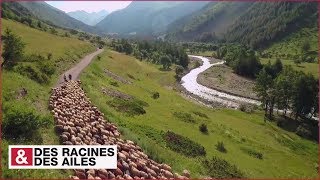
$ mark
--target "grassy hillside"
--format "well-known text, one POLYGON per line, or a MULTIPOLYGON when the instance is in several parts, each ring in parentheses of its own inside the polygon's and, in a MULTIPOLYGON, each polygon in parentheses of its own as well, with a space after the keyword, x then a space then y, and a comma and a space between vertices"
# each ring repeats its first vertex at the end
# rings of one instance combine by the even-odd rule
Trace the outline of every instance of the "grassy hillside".
POLYGON ((19 2, 20 4, 29 10, 32 14, 40 19, 51 23, 57 26, 67 28, 76 29, 81 30, 86 32, 97 33, 98 31, 97 29, 69 16, 65 12, 53 7, 45 2, 19 2))
POLYGON ((310 44, 310 48, 309 53, 317 58, 318 54, 318 26, 317 28, 316 26, 312 28, 308 27, 303 28, 300 30, 287 36, 280 41, 274 43, 269 47, 264 50, 263 53, 268 55, 269 57, 276 58, 276 57, 283 58, 294 59, 295 56, 298 55, 304 54, 301 47, 304 42, 309 42, 310 44))
MULTIPOLYGON (((113 51, 105 51, 101 56, 100 60, 96 59, 85 71, 81 76, 84 90, 96 106, 105 114, 106 118, 118 124, 124 137, 135 141, 146 151, 148 155, 157 160, 172 165, 174 171, 180 172, 184 169, 189 169, 193 177, 197 177, 225 175, 230 177, 231 167, 225 166, 219 169, 223 163, 221 159, 226 160, 229 164, 234 165, 242 172, 244 177, 258 178, 275 177, 290 178, 297 177, 317 177, 316 167, 317 161, 317 144, 299 137, 293 133, 287 132, 268 122, 264 123, 262 112, 255 112, 250 114, 239 111, 226 109, 211 109, 196 104, 184 98, 177 92, 172 90, 175 81, 173 71, 166 72, 160 71, 159 67, 113 51), (164 135, 168 130, 187 138, 205 148, 206 156, 191 157, 184 155, 189 148, 176 149, 172 148, 172 144, 165 140, 164 135), (104 68, 127 80, 121 82, 104 74, 104 68), (203 160, 210 160, 213 156, 218 158, 210 168, 205 168, 203 160), (222 141, 227 151, 226 153, 218 151, 215 146, 222 141), (208 134, 201 133, 198 126, 203 123, 207 125, 208 134), (115 94, 125 97, 131 97, 131 100, 123 100, 116 98, 115 94), (153 98, 154 93, 159 92, 159 98, 153 98), (109 95, 102 92, 109 88, 109 95), (133 83, 121 83, 129 81, 133 83)), ((195 143, 188 142, 190 146, 195 143)))
MULTIPOLYGON (((307 74, 308 73, 310 73, 316 77, 319 77, 319 64, 317 63, 308 63, 304 62, 300 64, 296 65, 294 62, 294 61, 286 59, 281 59, 281 63, 282 61, 283 65, 287 65, 292 66, 295 70, 302 71, 307 74)), ((274 63, 276 60, 276 58, 260 58, 261 63, 263 64, 267 64, 269 61, 269 59, 271 63, 274 63)))
MULTIPOLYGON (((32 54, 45 56, 46 58, 48 53, 52 53, 52 58, 48 61, 48 65, 53 65, 56 69, 55 73, 51 76, 47 84, 40 84, 23 75, 15 70, 11 71, 5 70, 2 73, 3 82, 2 86, 3 100, 3 107, 4 123, 5 123, 7 114, 15 110, 32 112, 35 116, 39 116, 42 124, 39 131, 40 133, 40 140, 28 141, 30 140, 25 140, 3 139, 2 144, 3 151, 2 158, 2 177, 7 178, 66 178, 68 171, 54 170, 7 170, 8 165, 7 164, 8 152, 7 148, 8 144, 59 144, 58 138, 55 134, 53 129, 53 119, 47 107, 50 89, 57 81, 58 75, 80 59, 84 55, 95 50, 95 49, 91 44, 72 38, 62 37, 34 29, 22 24, 9 20, 0 19, 2 20, 2 35, 6 28, 10 28, 13 32, 22 38, 22 41, 26 43, 25 56, 28 56, 32 54), (24 88, 28 92, 25 94, 21 93, 24 88)), ((36 60, 32 62, 19 62, 17 66, 27 64, 34 67, 41 63, 36 60)))

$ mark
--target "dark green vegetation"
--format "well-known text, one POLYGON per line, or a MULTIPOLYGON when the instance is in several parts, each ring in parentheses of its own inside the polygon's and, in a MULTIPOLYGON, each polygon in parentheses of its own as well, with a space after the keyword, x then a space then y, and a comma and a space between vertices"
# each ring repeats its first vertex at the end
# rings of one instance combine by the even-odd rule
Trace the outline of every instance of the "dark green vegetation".
POLYGON ((259 159, 263 159, 263 154, 252 149, 243 147, 243 148, 240 149, 249 155, 255 158, 259 159))
POLYGON ((2 72, 3 81, 2 88, 2 109, 3 114, 2 129, 2 176, 4 178, 63 178, 68 177, 69 171, 53 170, 8 170, 8 145, 12 144, 59 144, 59 140, 54 131, 53 118, 47 107, 50 93, 51 87, 55 85, 59 75, 64 71, 75 63, 84 55, 94 51, 95 47, 91 44, 87 42, 81 41, 73 37, 65 37, 61 36, 63 29, 55 28, 58 33, 57 35, 44 31, 42 27, 53 27, 49 25, 41 22, 42 29, 32 24, 37 25, 38 20, 30 15, 31 24, 22 22, 26 16, 19 15, 18 12, 22 13, 24 11, 15 11, 7 9, 11 16, 7 16, 6 19, 1 19, 2 32, 3 38, 2 45, 4 62, 2 72), (15 20, 8 20, 9 17, 15 20))
POLYGON ((269 47, 262 51, 261 56, 261 57, 270 58, 276 58, 296 60, 301 60, 302 63, 304 59, 308 59, 312 58, 313 62, 317 62, 318 44, 318 28, 319 27, 315 26, 313 27, 304 27, 299 30, 296 32, 290 34, 279 41, 278 42, 273 44, 269 47), (305 49, 309 44, 310 48, 309 49, 305 49))
POLYGON ((253 49, 266 47, 271 44, 280 40, 290 34, 298 31, 303 27, 316 27, 317 11, 317 4, 314 2, 302 2, 298 3, 290 2, 211 2, 201 9, 176 21, 169 26, 168 39, 210 42, 236 42, 255 48, 253 49))
POLYGON ((184 112, 174 112, 173 115, 180 120, 188 123, 196 123, 196 122, 192 115, 188 113, 184 112))
POLYGON ((116 109, 117 111, 124 112, 129 116, 139 115, 141 114, 145 114, 146 112, 144 109, 145 106, 149 106, 148 105, 147 103, 140 100, 134 99, 128 99, 128 100, 120 98, 114 98, 113 100, 109 101, 108 100, 108 105, 116 109))
POLYGON ((259 74, 257 78, 257 83, 256 90, 264 105, 265 113, 269 112, 269 118, 272 119, 274 107, 284 111, 284 116, 290 110, 292 111, 296 120, 298 117, 303 118, 310 118, 315 115, 318 111, 318 81, 310 74, 307 75, 301 72, 294 71, 291 67, 285 67, 283 71, 276 76, 272 76, 265 67, 259 74))
POLYGON ((2 127, 3 139, 11 139, 15 143, 23 143, 27 142, 34 143, 38 144, 43 142, 39 129, 42 127, 46 127, 53 123, 51 117, 40 117, 34 110, 27 107, 20 106, 20 103, 11 107, 5 106, 3 110, 4 114, 2 127))
POLYGON ((298 3, 290 2, 276 2, 272 3, 268 2, 260 3, 262 2, 256 2, 231 26, 227 33, 226 40, 229 42, 236 42, 240 43, 245 44, 253 48, 258 48, 265 47, 271 43, 279 40, 289 34, 298 30, 302 27, 310 27, 316 26, 317 14, 317 3, 313 2, 302 2, 298 3))
MULTIPOLYGON (((273 116, 275 109, 278 113, 279 110, 283 111, 282 116, 285 118, 290 111, 289 117, 297 120, 299 117, 302 121, 301 126, 305 126, 305 124, 309 124, 308 128, 303 128, 305 130, 297 132, 302 129, 302 127, 296 127, 296 132, 304 137, 307 137, 313 139, 317 139, 318 133, 313 133, 310 127, 315 125, 310 122, 310 120, 313 116, 317 116, 318 110, 318 80, 310 73, 306 74, 300 71, 293 70, 292 66, 287 66, 283 67, 282 61, 278 59, 271 64, 271 61, 261 66, 259 59, 254 51, 248 49, 240 45, 229 44, 229 45, 221 45, 214 56, 226 60, 226 64, 232 68, 234 72, 240 75, 249 77, 256 78, 256 85, 254 88, 261 102, 267 118, 271 120, 275 119, 273 116)), ((301 47, 303 51, 308 52, 310 48, 310 44, 306 43, 301 47)), ((239 110, 246 111, 246 107, 242 106, 239 110)))
POLYGON ((242 172, 234 165, 232 165, 228 162, 215 156, 210 160, 205 160, 203 161, 203 165, 206 169, 207 172, 210 177, 221 178, 242 178, 244 177, 243 172, 242 172))
POLYGON ((257 84, 255 89, 257 93, 260 98, 265 111, 265 115, 270 119, 274 119, 273 115, 275 109, 283 111, 283 116, 285 117, 289 111, 290 113, 289 117, 293 117, 296 121, 299 117, 302 122, 297 128, 297 133, 303 137, 306 137, 317 140, 318 136, 318 132, 314 133, 310 130, 310 125, 315 127, 316 123, 312 123, 312 117, 318 114, 318 110, 319 106, 318 101, 318 92, 319 90, 318 81, 313 75, 309 74, 305 74, 301 72, 293 70, 290 66, 285 67, 282 71, 275 76, 268 71, 267 66, 261 70, 257 78, 257 84))
POLYGON ((159 64, 163 65, 162 70, 169 70, 171 64, 175 64, 180 65, 185 69, 188 65, 189 61, 188 56, 185 51, 183 47, 171 43, 159 41, 138 41, 130 42, 127 40, 122 39, 117 41, 113 40, 111 43, 111 47, 115 50, 119 52, 123 52, 129 55, 132 54, 137 58, 141 60, 145 60, 155 64, 159 64))
POLYGON ((207 134, 208 134, 208 132, 207 125, 205 124, 201 124, 199 127, 199 129, 202 133, 207 134))
POLYGON ((168 147, 172 150, 182 154, 186 156, 194 157, 197 156, 205 156, 206 154, 204 147, 197 143, 187 138, 170 131, 167 131, 165 135, 165 140, 167 144, 168 147))
POLYGON ((5 67, 9 69, 13 68, 17 63, 17 61, 21 61, 21 60, 23 57, 24 49, 25 45, 22 41, 21 38, 12 33, 12 31, 8 29, 6 29, 5 34, 3 37, 4 44, 2 56, 3 57, 3 61, 1 65, 1 67, 5 67))
POLYGON ((221 152, 223 153, 227 153, 227 149, 225 148, 224 143, 219 141, 216 145, 216 149, 221 152))
POLYGON ((240 45, 226 45, 220 47, 217 52, 216 57, 220 59, 224 59, 226 61, 226 65, 231 66, 235 73, 236 73, 243 76, 251 77, 255 77, 255 75, 259 72, 262 67, 259 60, 256 56, 254 51, 253 50, 249 50, 246 48, 240 45))
POLYGON ((176 40, 198 41, 209 42, 218 41, 223 35, 231 24, 235 22, 240 15, 253 4, 250 2, 209 2, 206 6, 199 10, 174 22, 169 26, 168 31, 168 38, 176 40))
POLYGON ((313 177, 317 176, 316 164, 318 159, 317 143, 300 137, 293 132, 287 131, 279 127, 275 123, 268 121, 264 124, 264 112, 257 110, 249 113, 227 109, 212 109, 193 103, 181 96, 179 92, 174 91, 173 88, 176 83, 175 74, 175 67, 167 71, 160 71, 161 65, 155 64, 140 60, 111 50, 107 50, 101 54, 101 60, 94 60, 81 76, 83 88, 92 101, 105 115, 107 119, 117 124, 121 131, 124 138, 132 140, 142 147, 149 157, 158 161, 170 164, 175 172, 180 172, 184 169, 188 169, 193 178, 212 176, 213 177, 229 177, 240 176, 237 172, 241 172, 241 177, 293 177, 313 177), (145 109, 146 113, 134 116, 127 116, 127 112, 121 112, 109 107, 108 103, 113 97, 102 94, 101 87, 112 88, 150 104, 145 109), (164 138, 167 131, 172 132, 204 147, 206 154, 202 156, 191 157, 169 148, 164 138), (131 84, 118 82, 119 87, 114 87, 108 83, 112 77, 100 75, 104 73, 104 67, 121 77, 134 77, 131 84), (175 116, 175 112, 189 113, 196 123, 186 122, 175 116), (263 155, 263 159, 256 158, 243 151, 242 147, 247 147, 263 155), (214 147, 219 142, 223 142, 228 153, 222 153, 214 147), (202 133, 199 129, 200 124, 206 124, 209 134, 202 133), (157 100, 151 96, 155 92, 159 92, 160 96, 157 100), (218 159, 211 162, 213 156, 218 159))
POLYGON ((105 32, 112 33, 117 33, 120 35, 130 37, 139 36, 137 37, 147 38, 152 37, 157 34, 165 32, 167 29, 167 27, 170 23, 203 7, 208 2, 142 2, 137 2, 133 1, 129 6, 124 9, 117 11, 111 13, 103 20, 96 25, 99 29, 103 29, 105 32))

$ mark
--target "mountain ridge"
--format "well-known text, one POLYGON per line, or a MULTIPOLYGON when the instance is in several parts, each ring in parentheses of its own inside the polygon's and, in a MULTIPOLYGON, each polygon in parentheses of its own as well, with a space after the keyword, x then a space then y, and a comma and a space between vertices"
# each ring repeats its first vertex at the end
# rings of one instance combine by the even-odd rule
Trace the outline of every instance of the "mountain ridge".
POLYGON ((76 11, 68 12, 67 14, 72 17, 88 25, 93 26, 94 26, 106 17, 109 13, 108 11, 104 10, 103 10, 96 12, 87 12, 83 10, 78 10, 76 11))

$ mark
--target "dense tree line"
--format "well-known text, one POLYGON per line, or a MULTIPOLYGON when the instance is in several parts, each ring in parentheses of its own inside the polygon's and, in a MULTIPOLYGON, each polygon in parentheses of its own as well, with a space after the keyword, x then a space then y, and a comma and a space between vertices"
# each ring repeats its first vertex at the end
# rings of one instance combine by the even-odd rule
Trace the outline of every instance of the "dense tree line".
MULTIPOLYGON (((272 71, 270 71, 270 66, 265 66, 259 73, 257 77, 257 83, 255 89, 257 93, 263 104, 264 109, 267 116, 272 120, 273 114, 275 109, 282 110, 285 116, 289 110, 296 120, 298 117, 303 118, 310 118, 317 114, 318 110, 318 89, 319 91, 318 81, 315 77, 310 74, 305 74, 299 71, 293 70, 291 66, 286 66, 281 71, 276 74, 272 71)), ((274 69, 276 69, 277 65, 274 65, 274 69)))
POLYGON ((293 2, 276 2, 272 3, 266 2, 257 2, 245 13, 230 27, 225 37, 228 42, 236 42, 240 43, 245 44, 255 49, 264 47, 278 39, 279 39, 285 36, 289 33, 293 32, 304 26, 316 26, 317 14, 317 2, 301 2, 297 3, 293 2))
POLYGON ((183 47, 179 45, 167 42, 159 41, 133 41, 129 42, 128 40, 123 39, 119 40, 113 40, 111 43, 111 47, 115 49, 116 51, 123 52, 127 54, 133 54, 137 58, 141 60, 145 60, 157 64, 161 64, 163 67, 163 69, 169 69, 172 64, 176 64, 182 66, 183 68, 187 68, 189 61, 188 56, 185 51, 183 47))
POLYGON ((183 42, 185 43, 181 43, 181 44, 183 48, 188 50, 191 54, 200 52, 209 51, 216 51, 218 49, 218 45, 213 43, 208 43, 192 42, 183 42))
POLYGON ((214 56, 220 59, 224 59, 226 61, 226 65, 230 66, 234 71, 236 73, 243 76, 254 78, 258 72, 259 72, 262 67, 262 66, 258 58, 253 50, 248 49, 241 45, 232 44, 228 45, 223 45, 218 49, 216 54, 214 56))

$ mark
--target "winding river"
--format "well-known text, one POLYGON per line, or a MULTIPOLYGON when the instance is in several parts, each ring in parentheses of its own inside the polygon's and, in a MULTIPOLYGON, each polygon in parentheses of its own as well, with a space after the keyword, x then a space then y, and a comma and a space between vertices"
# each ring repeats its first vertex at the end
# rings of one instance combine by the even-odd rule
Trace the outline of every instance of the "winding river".
POLYGON ((189 57, 197 58, 203 61, 203 64, 199 67, 192 70, 189 73, 182 77, 181 82, 182 86, 189 92, 206 100, 212 102, 217 102, 231 108, 238 108, 241 103, 247 103, 252 104, 259 105, 261 104, 259 101, 248 98, 233 95, 215 90, 202 85, 197 82, 197 78, 199 74, 203 72, 213 66, 220 65, 224 63, 224 61, 219 62, 211 64, 209 59, 205 57, 201 56, 199 56, 189 55, 189 57))

